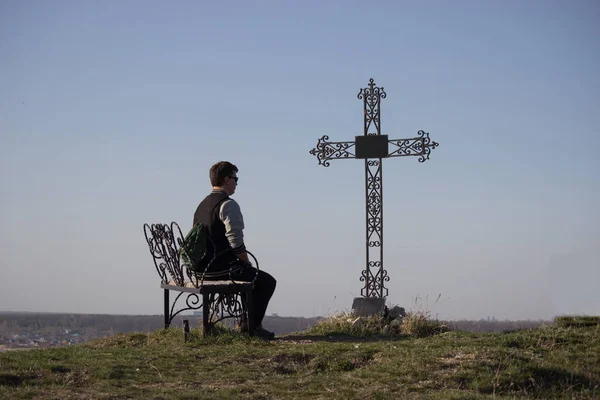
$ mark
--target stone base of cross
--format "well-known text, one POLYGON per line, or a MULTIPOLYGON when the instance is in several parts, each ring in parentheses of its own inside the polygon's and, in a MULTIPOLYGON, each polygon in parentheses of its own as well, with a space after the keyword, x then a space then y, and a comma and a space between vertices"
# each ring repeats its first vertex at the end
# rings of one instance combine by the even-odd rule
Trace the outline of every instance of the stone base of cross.
MULTIPOLYGON (((388 291, 384 284, 390 279, 383 265, 383 195, 382 162, 384 158, 415 156, 419 157, 418 161, 423 162, 429 159, 430 151, 440 145, 436 142, 431 141, 427 132, 419 130, 416 137, 390 140, 387 135, 381 135, 381 126, 380 111, 381 99, 387 97, 383 87, 376 87, 373 79, 370 79, 368 87, 360 89, 357 97, 363 100, 364 120, 364 135, 354 137, 356 141, 331 142, 326 135, 319 139, 316 146, 309 153, 316 156, 319 164, 328 168, 332 159, 364 159, 365 167, 366 221, 365 243, 366 247, 366 264, 359 281, 366 282, 361 290, 362 297, 354 300, 353 309, 374 310, 384 307, 388 291)), ((371 314, 374 312, 363 311, 363 314, 371 314)))

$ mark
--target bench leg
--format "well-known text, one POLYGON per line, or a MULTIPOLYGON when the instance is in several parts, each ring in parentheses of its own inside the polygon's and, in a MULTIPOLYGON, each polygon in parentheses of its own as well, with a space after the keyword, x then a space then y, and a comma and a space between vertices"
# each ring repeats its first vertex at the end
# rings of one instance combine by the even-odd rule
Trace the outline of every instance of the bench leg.
POLYGON ((203 334, 205 338, 207 334, 210 329, 209 324, 210 305, 209 300, 209 295, 207 294, 203 294, 203 334))
POLYGON ((188 342, 190 338, 190 334, 189 321, 187 320, 183 320, 184 326, 184 342, 188 342))
POLYGON ((169 315, 169 291, 168 289, 164 289, 164 329, 168 329, 170 324, 169 315))
POLYGON ((248 291, 245 293, 246 299, 247 319, 249 336, 254 336, 255 327, 254 320, 253 304, 252 291, 248 291))

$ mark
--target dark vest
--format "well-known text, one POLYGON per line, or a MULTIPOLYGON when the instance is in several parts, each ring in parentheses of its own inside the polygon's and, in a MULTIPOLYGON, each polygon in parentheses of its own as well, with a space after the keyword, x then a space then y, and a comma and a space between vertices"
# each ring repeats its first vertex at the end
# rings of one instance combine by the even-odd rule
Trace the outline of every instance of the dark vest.
MULTIPOLYGON (((232 249, 226 236, 226 231, 224 223, 218 217, 220 207, 222 202, 230 198, 225 192, 219 191, 213 192, 200 202, 194 214, 193 223, 195 225, 200 222, 209 227, 209 234, 216 247, 216 254, 225 250, 232 249)), ((226 268, 229 262, 236 260, 237 258, 233 253, 228 252, 220 256, 214 266, 209 269, 209 273, 218 269, 226 268)))

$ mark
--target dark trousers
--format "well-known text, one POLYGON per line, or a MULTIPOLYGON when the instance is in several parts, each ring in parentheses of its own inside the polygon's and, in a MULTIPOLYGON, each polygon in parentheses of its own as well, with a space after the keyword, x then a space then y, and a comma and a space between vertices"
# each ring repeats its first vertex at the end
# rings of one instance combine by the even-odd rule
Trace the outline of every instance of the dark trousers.
MULTIPOLYGON (((234 280, 248 282, 254 280, 254 288, 252 293, 253 301, 254 327, 259 327, 261 326, 270 300, 276 288, 276 279, 268 273, 250 266, 245 266, 241 268, 233 268, 230 277, 234 280)), ((245 309, 246 307, 246 302, 244 297, 242 297, 242 303, 245 309)), ((220 280, 224 279, 223 276, 213 278, 211 279, 220 280)), ((226 279, 229 279, 229 271, 226 271, 227 277, 226 279)))
POLYGON ((257 268, 245 266, 239 273, 233 272, 231 277, 235 280, 246 281, 252 281, 256 276, 254 288, 252 293, 253 301, 254 326, 259 327, 261 326, 270 300, 276 288, 276 279, 268 273, 258 269, 258 276, 257 274, 257 268))

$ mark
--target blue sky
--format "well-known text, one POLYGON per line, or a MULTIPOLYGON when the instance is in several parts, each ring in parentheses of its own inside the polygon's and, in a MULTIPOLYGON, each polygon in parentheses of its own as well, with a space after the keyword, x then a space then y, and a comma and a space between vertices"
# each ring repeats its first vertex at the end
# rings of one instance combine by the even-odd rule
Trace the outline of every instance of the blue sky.
POLYGON ((600 313, 600 295, 594 287, 600 279, 599 176, 600 77, 599 6, 596 1, 417 2, 297 1, 215 2, 3 1, 0 5, 0 194, 1 310, 150 314, 162 312, 160 286, 142 233, 142 223, 178 221, 187 232, 197 203, 209 192, 208 170, 215 161, 228 160, 240 167, 237 199, 245 216, 247 245, 279 283, 268 312, 296 316, 324 315, 348 309, 362 287, 359 277, 364 265, 364 162, 342 159, 323 169, 309 153, 322 135, 345 142, 362 133, 362 103, 355 96, 371 77, 388 92, 382 104, 382 132, 393 138, 413 137, 420 128, 441 144, 423 165, 412 157, 384 160, 384 263, 390 277, 388 302, 410 308, 428 307, 441 318, 547 318, 566 313, 600 313))

